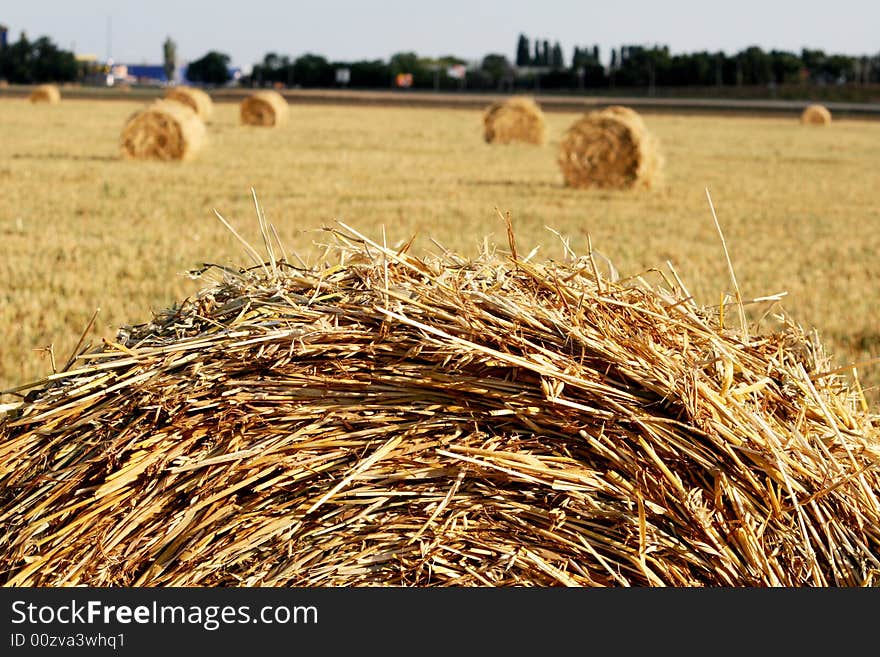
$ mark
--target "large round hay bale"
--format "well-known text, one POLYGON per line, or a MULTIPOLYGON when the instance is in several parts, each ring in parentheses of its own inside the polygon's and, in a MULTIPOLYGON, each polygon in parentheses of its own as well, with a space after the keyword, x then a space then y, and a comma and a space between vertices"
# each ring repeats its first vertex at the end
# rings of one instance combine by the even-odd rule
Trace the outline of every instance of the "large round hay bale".
POLYGON ((648 188, 660 184, 663 160, 659 150, 658 142, 647 129, 641 117, 631 109, 617 107, 589 112, 573 123, 565 133, 559 147, 558 160, 566 185, 576 188, 593 188, 626 189, 640 187, 648 188))
POLYGON ((9 84, 8 80, 0 78, 0 88, 8 88, 9 84))
POLYGON ((683 288, 612 282, 595 273, 591 257, 527 262, 490 249, 466 267, 455 253, 422 259, 346 230, 335 233, 343 251, 302 269, 269 261, 261 267, 202 269, 210 281, 201 291, 137 326, 122 327, 115 340, 79 352, 71 366, 36 384, 21 401, 0 407, 0 586, 350 586, 696 586, 729 587, 858 586, 877 581, 880 549, 880 419, 858 403, 856 391, 833 373, 820 344, 793 322, 774 332, 731 331, 712 308, 699 307, 683 288))
POLYGON ((827 125, 831 124, 832 119, 830 111, 824 106, 820 104, 809 104, 803 111, 800 118, 801 124, 812 125, 827 125))
POLYGON ((61 97, 60 91, 57 85, 51 84, 43 84, 34 88, 29 96, 30 103, 45 103, 53 105, 60 103, 61 97))
POLYGON ((484 139, 487 143, 504 144, 519 142, 540 145, 544 143, 546 138, 546 126, 543 112, 538 104, 532 98, 520 96, 494 103, 485 110, 483 115, 484 139))
POLYGON ((163 99, 154 102, 131 116, 124 126, 121 137, 121 147, 123 155, 126 159, 153 160, 185 160, 190 158, 201 149, 205 140, 205 124, 195 111, 188 106, 178 102, 163 99))
POLYGON ((195 111, 198 116, 205 122, 209 121, 212 115, 213 109, 213 102, 209 94, 203 90, 198 88, 186 86, 178 86, 168 89, 165 95, 165 99, 171 100, 185 104, 195 111))
POLYGON ((240 104, 240 119, 242 124, 254 126, 273 127, 281 125, 287 118, 289 109, 287 100, 279 93, 273 90, 261 90, 253 93, 242 100, 240 104))

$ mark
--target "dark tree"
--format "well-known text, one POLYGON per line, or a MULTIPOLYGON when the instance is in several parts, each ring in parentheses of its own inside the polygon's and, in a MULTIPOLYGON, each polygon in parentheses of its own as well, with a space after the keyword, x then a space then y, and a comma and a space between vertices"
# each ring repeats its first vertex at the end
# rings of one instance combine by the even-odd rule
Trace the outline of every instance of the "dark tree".
POLYGON ((174 73, 176 68, 177 54, 177 47, 175 42, 168 36, 163 44, 163 66, 166 77, 166 79, 170 81, 174 79, 174 73))
POLYGON ((802 63, 796 54, 789 52, 772 50, 770 55, 774 81, 779 84, 794 83, 799 82, 802 68, 802 63))
POLYGON ((485 56, 482 61, 480 68, 486 73, 489 79, 487 86, 496 86, 500 88, 505 84, 512 80, 512 68, 507 58, 502 54, 493 53, 485 56))
POLYGON ((529 39, 524 34, 520 34, 518 40, 516 53, 516 65, 520 67, 528 66, 531 62, 530 53, 530 48, 529 39))
POLYGON ((333 85, 335 81, 335 68, 322 56, 306 53, 295 60, 292 66, 292 81, 297 84, 303 87, 328 87, 333 85))
POLYGON ((559 42, 555 42, 551 51, 549 65, 555 69, 560 69, 565 68, 563 51, 559 42))
POLYGON ((70 52, 59 49, 49 38, 44 36, 31 43, 22 31, 19 41, 9 45, 0 52, 0 78, 4 78, 14 83, 62 82, 75 80, 79 69, 74 55, 70 52))
POLYGON ((391 76, 388 64, 381 60, 364 60, 350 63, 350 64, 337 64, 342 67, 348 67, 350 71, 350 76, 349 87, 360 88, 380 88, 388 86, 391 76))
POLYGON ((229 71, 229 63, 230 59, 228 55, 215 51, 210 51, 201 58, 190 63, 187 68, 186 77, 189 81, 194 82, 212 85, 222 85, 229 81, 231 77, 229 71))
POLYGON ((414 52, 400 52, 394 54, 390 59, 389 64, 392 74, 396 75, 399 73, 415 73, 417 69, 421 68, 418 55, 414 52))

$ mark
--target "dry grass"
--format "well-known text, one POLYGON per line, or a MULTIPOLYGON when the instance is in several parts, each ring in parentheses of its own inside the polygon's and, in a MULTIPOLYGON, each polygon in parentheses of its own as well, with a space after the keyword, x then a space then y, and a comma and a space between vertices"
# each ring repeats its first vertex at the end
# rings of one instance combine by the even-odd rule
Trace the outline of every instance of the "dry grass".
POLYGON ((612 106, 605 109, 585 113, 567 129, 560 144, 557 160, 567 185, 574 188, 622 189, 658 187, 661 183, 663 161, 660 145, 637 112, 623 106, 612 106))
POLYGON ((523 143, 537 145, 543 145, 546 140, 546 123, 543 111, 536 101, 532 97, 526 96, 515 96, 505 100, 496 102, 492 104, 484 110, 483 119, 483 131, 484 141, 491 144, 523 143))
MULTIPOLYGON (((214 219, 213 207, 234 220, 253 216, 250 188, 255 187, 284 243, 308 260, 314 256, 314 230, 338 217, 373 235, 384 226, 391 240, 420 233, 419 248, 429 248, 428 236, 464 254, 474 254, 483 238, 504 243, 505 229, 493 208, 512 211, 520 242, 541 246, 540 257, 562 258, 560 242, 545 226, 558 230, 581 252, 588 238, 625 276, 672 261, 700 303, 718 304, 723 293, 733 293, 704 190, 710 188, 744 296, 751 297, 785 291, 784 306, 802 325, 816 327, 838 363, 880 357, 877 256, 880 251, 880 191, 874 183, 880 123, 840 119, 823 131, 806 131, 792 118, 723 118, 644 115, 644 121, 665 146, 665 186, 642 193, 565 189, 554 155, 562 134, 578 115, 547 113, 548 145, 545 149, 513 144, 499 151, 483 143, 479 111, 291 106, 291 120, 272 132, 242 129, 235 104, 216 104, 210 149, 182 168, 157 162, 120 162, 117 137, 127 117, 141 106, 138 102, 66 101, 50 119, 19 99, 0 100, 0 123, 5 129, 0 162, 0 230, 4 256, 0 261, 4 287, 0 309, 0 387, 7 388, 51 373, 51 344, 57 368, 62 367, 96 308, 101 308, 85 342, 114 336, 119 325, 138 322, 197 289, 197 284, 180 274, 201 262, 238 263, 240 247, 214 219)), ((869 399, 877 399, 880 365, 857 370, 869 399)), ((248 239, 255 240, 250 222, 237 222, 248 239)))
POLYGON ((43 103, 53 105, 59 104, 61 100, 61 95, 58 86, 53 84, 43 84, 35 87, 29 95, 29 101, 32 103, 43 103))
POLYGON ((289 108, 287 100, 279 93, 273 90, 261 90, 250 94, 240 102, 239 109, 240 121, 243 125, 263 127, 277 127, 285 123, 289 114, 289 108))
POLYGON ((832 121, 832 117, 830 112, 825 106, 818 104, 810 104, 803 111, 800 118, 801 123, 809 125, 816 125, 821 126, 830 125, 832 121))
POLYGON ((202 148, 206 139, 206 128, 198 113, 187 104, 170 100, 157 100, 132 115, 125 123, 120 138, 120 145, 123 157, 130 159, 167 161, 172 160, 188 160, 195 156, 202 148))
POLYGON ((673 268, 654 277, 612 281, 601 276, 591 253, 544 261, 524 254, 508 224, 508 250, 486 249, 477 259, 446 252, 423 259, 408 254, 413 242, 385 246, 344 225, 325 236, 328 256, 309 268, 288 259, 272 228, 262 223, 263 253, 245 243, 256 264, 238 269, 204 267, 210 281, 197 296, 142 325, 127 327, 100 348, 86 350, 0 417, 0 583, 19 586, 556 586, 862 586, 876 584, 880 569, 880 416, 864 412, 858 393, 828 371, 823 347, 791 322, 765 333, 754 326, 727 327, 715 309, 697 306, 673 268))
POLYGON ((165 95, 166 99, 179 102, 189 107, 206 123, 210 121, 213 113, 213 101, 210 95, 205 91, 196 87, 180 86, 169 88, 165 95))

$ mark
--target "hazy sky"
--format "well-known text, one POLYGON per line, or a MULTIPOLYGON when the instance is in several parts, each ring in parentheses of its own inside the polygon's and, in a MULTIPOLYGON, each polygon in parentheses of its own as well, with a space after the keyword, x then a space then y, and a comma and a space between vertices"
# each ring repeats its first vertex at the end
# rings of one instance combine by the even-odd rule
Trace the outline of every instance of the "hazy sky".
POLYGON ((880 52, 880 0, 797 1, 751 0, 687 0, 436 0, 431 2, 328 0, 301 1, 234 0, 195 1, 7 0, 0 5, 0 22, 9 28, 12 41, 23 29, 31 39, 45 34, 61 47, 129 63, 161 63, 163 39, 169 35, 178 43, 178 54, 185 63, 215 49, 230 55, 233 64, 248 70, 269 51, 293 57, 309 52, 334 60, 387 59, 395 52, 414 51, 423 56, 455 55, 476 60, 493 51, 514 58, 518 34, 561 43, 567 63, 574 46, 598 44, 605 60, 611 48, 623 44, 668 45, 673 53, 703 50, 735 52, 749 46, 796 51, 806 46, 840 54, 875 54, 880 52))

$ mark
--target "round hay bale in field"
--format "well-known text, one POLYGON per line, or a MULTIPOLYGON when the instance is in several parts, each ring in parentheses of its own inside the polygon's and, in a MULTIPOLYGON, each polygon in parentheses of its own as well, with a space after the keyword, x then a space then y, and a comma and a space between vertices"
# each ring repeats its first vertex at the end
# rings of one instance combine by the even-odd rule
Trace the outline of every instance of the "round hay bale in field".
POLYGON ((824 106, 820 104, 810 104, 801 112, 800 120, 802 124, 813 125, 830 125, 832 120, 831 112, 824 106))
POLYGON ((203 90, 198 88, 186 86, 178 86, 168 89, 165 95, 165 99, 182 103, 192 108, 203 121, 208 122, 211 118, 213 110, 213 102, 209 94, 203 90))
POLYGON ((326 231, 335 256, 306 268, 274 260, 246 269, 207 266, 196 273, 208 279, 200 292, 142 325, 122 327, 115 339, 79 352, 69 367, 34 385, 22 401, 0 407, 0 584, 8 586, 847 586, 876 582, 880 537, 880 418, 863 409, 818 343, 792 322, 766 333, 725 328, 716 309, 699 307, 682 289, 606 280, 584 255, 565 263, 529 261, 488 250, 475 261, 451 254, 420 259, 344 228, 326 231))
POLYGON ((661 183, 663 161, 657 141, 647 129, 640 116, 627 108, 613 108, 589 112, 573 123, 568 129, 561 140, 557 160, 562 172, 566 185, 576 188, 594 188, 625 189, 639 187, 651 188, 661 183))
POLYGON ((46 103, 52 105, 59 104, 61 99, 61 94, 57 85, 51 84, 43 84, 35 87, 29 95, 29 99, 31 103, 46 103))
POLYGON ((493 103, 483 113, 484 139, 487 143, 504 144, 519 142, 540 145, 546 141, 546 126, 543 112, 535 100, 529 97, 514 97, 509 99, 493 103))
POLYGON ((0 88, 8 88, 9 86, 9 82, 5 79, 0 79, 0 88))
POLYGON ((646 132, 647 128, 641 115, 635 110, 627 106, 619 105, 611 105, 602 109, 601 111, 619 116, 625 117, 637 125, 646 132))
POLYGON ((286 120, 289 110, 288 102, 281 94, 273 90, 262 90, 252 93, 240 102, 240 122, 245 125, 269 127, 279 126, 286 120))
POLYGON ((124 157, 128 159, 149 160, 187 160, 194 156, 203 146, 205 139, 205 124, 192 108, 179 102, 168 100, 158 100, 130 116, 124 127, 121 136, 121 149, 124 157))

